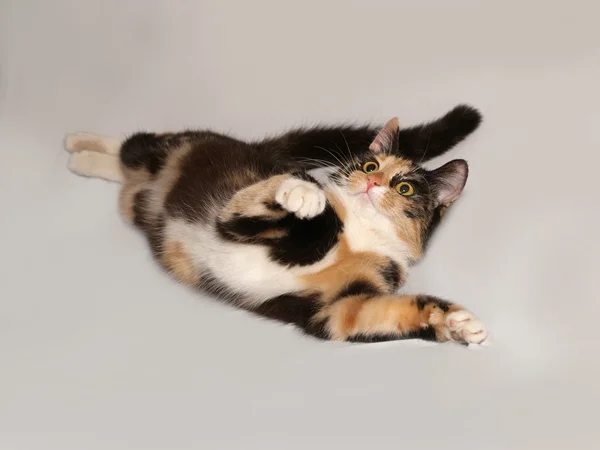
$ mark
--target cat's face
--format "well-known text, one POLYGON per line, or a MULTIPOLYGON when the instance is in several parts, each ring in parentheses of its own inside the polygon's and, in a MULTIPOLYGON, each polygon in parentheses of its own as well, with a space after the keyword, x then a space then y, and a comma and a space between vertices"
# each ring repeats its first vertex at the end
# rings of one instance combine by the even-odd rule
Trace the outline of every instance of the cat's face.
POLYGON ((368 153, 356 161, 356 166, 346 168, 346 188, 351 196, 356 196, 365 207, 372 206, 376 212, 398 221, 401 215, 411 218, 422 216, 434 208, 433 197, 424 170, 408 161, 391 155, 368 153))
POLYGON ((333 181, 344 190, 355 214, 374 221, 387 220, 394 228, 398 239, 407 243, 415 260, 421 256, 431 233, 448 207, 458 198, 466 182, 468 171, 467 163, 463 160, 454 160, 435 170, 427 171, 416 163, 392 154, 398 129, 395 118, 381 131, 364 155, 352 161, 333 176, 333 181))

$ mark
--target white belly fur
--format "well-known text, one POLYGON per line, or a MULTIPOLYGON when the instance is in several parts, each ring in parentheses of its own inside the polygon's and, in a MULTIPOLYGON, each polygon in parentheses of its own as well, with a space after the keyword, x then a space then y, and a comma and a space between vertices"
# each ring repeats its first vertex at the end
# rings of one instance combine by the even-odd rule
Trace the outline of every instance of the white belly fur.
POLYGON ((225 241, 219 236, 212 225, 202 224, 192 224, 179 220, 172 220, 167 223, 165 232, 167 239, 178 240, 191 255, 195 266, 201 271, 208 271, 230 289, 245 295, 254 303, 259 304, 271 298, 287 293, 302 290, 302 285, 297 278, 296 274, 285 267, 270 260, 268 254, 268 248, 257 245, 241 244, 225 241))

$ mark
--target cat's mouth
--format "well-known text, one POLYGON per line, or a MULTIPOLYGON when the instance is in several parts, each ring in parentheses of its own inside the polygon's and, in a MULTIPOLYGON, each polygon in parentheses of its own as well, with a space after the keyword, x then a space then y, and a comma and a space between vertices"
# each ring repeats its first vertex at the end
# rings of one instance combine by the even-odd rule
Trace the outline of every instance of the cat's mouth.
POLYGON ((354 198, 358 199, 359 203, 362 207, 370 208, 374 208, 377 212, 381 212, 380 209, 380 203, 382 195, 383 194, 379 191, 380 187, 373 187, 369 188, 366 184, 363 186, 358 186, 354 189, 350 190, 350 193, 354 198))

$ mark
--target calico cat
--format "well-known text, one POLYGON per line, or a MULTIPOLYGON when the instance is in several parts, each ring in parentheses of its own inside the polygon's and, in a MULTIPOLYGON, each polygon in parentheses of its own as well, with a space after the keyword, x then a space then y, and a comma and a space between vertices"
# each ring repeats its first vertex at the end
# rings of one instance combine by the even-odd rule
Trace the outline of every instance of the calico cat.
POLYGON ((436 121, 402 130, 396 117, 382 127, 321 127, 295 130, 271 139, 250 143, 209 131, 186 131, 178 133, 137 133, 122 141, 87 133, 67 135, 65 146, 71 152, 70 169, 77 174, 122 182, 119 203, 121 215, 144 232, 156 261, 179 282, 212 294, 236 306, 268 318, 294 324, 308 334, 321 339, 362 342, 417 338, 441 342, 480 343, 488 336, 483 323, 460 305, 429 295, 395 294, 405 281, 410 266, 420 259, 431 235, 450 205, 458 198, 467 181, 468 167, 466 161, 457 159, 428 172, 419 164, 444 153, 479 127, 482 115, 472 107, 461 104, 436 121), (322 166, 333 168, 321 183, 309 171, 322 166))

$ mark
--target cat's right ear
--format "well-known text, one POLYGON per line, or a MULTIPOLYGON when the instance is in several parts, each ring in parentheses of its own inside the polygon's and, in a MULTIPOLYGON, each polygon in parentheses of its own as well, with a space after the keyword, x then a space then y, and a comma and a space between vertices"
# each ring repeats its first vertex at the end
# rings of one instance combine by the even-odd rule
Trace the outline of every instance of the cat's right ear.
POLYGON ((377 135, 369 147, 370 150, 376 153, 386 152, 397 148, 397 144, 399 129, 399 121, 397 117, 392 118, 394 119, 389 120, 377 135))

